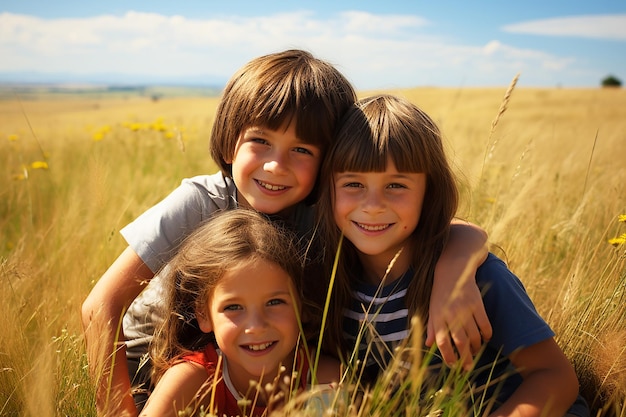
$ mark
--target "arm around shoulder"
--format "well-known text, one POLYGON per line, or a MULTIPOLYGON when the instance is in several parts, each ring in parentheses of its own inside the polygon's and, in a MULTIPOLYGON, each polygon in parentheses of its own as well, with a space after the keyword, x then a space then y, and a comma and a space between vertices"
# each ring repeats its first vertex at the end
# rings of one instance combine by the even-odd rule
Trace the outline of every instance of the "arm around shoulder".
POLYGON ((458 359, 454 347, 459 352, 465 368, 470 369, 472 362, 472 355, 478 352, 483 341, 491 338, 492 330, 475 277, 478 268, 488 256, 487 234, 482 228, 471 223, 456 220, 451 224, 450 237, 436 266, 429 310, 426 344, 430 346, 435 342, 446 362, 450 364, 458 359))
POLYGON ((127 248, 109 268, 96 284, 82 305, 82 320, 87 348, 87 354, 91 373, 96 385, 96 399, 98 415, 136 415, 136 409, 130 393, 130 384, 123 341, 124 337, 121 325, 121 321, 126 308, 142 290, 145 282, 150 280, 154 275, 132 249, 127 248), (110 366, 115 362, 115 367, 110 366))

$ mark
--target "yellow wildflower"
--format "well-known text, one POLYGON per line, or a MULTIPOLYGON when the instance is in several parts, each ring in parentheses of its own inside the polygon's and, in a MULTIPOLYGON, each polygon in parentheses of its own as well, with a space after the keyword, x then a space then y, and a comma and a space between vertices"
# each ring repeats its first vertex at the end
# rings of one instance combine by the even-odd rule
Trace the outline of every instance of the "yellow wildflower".
POLYGON ((43 161, 35 161, 31 163, 31 168, 34 169, 48 169, 49 167, 47 162, 43 161))
POLYGON ((16 134, 11 134, 8 136, 8 140, 11 141, 17 141, 19 138, 20 137, 16 134))
POLYGON ((104 139, 105 135, 109 133, 113 129, 108 125, 104 125, 96 130, 92 137, 93 141, 100 141, 104 139))
POLYGON ((151 126, 152 130, 156 131, 163 132, 167 130, 167 126, 164 123, 162 118, 158 118, 156 121, 151 124, 151 126))
POLYGON ((136 122, 135 123, 131 123, 129 126, 129 129, 132 131, 138 131, 144 128, 144 125, 140 123, 136 122))
POLYGON ((625 233, 620 236, 615 238, 612 238, 608 240, 608 243, 616 247, 622 245, 626 243, 626 233, 625 233))
POLYGON ((618 216, 618 221, 621 222, 626 222, 626 214, 622 214, 618 216))

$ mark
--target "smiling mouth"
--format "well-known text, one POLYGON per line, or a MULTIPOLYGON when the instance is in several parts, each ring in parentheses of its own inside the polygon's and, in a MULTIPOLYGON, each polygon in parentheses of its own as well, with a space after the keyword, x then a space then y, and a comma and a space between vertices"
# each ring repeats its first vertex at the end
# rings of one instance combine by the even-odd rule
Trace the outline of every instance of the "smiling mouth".
POLYGON ((283 190, 287 188, 286 186, 276 185, 275 185, 258 180, 256 180, 257 184, 266 189, 270 191, 279 191, 283 190))
POLYGON ((370 225, 356 222, 355 223, 358 227, 367 231, 381 231, 386 229, 390 227, 392 225, 390 224, 374 225, 370 225))
POLYGON ((253 351, 261 351, 266 349, 273 345, 276 342, 265 342, 267 343, 257 344, 251 344, 246 346, 247 349, 253 351))

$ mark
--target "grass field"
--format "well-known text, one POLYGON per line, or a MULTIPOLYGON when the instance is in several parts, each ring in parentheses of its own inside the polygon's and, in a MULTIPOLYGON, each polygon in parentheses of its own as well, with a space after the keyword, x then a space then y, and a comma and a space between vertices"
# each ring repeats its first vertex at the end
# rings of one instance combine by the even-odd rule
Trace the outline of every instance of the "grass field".
MULTIPOLYGON (((0 329, 0 416, 95 416, 80 322, 80 307, 94 283, 125 246, 118 230, 177 186, 182 178, 217 170, 208 155, 208 139, 218 98, 163 98, 157 101, 133 96, 45 96, 24 98, 9 95, 0 98, 0 329)), ((584 395, 592 405, 594 414, 626 417, 626 152, 626 91, 619 89, 533 89, 516 87, 505 103, 505 89, 451 89, 423 88, 397 91, 425 109, 440 125, 461 184, 462 206, 459 215, 486 228, 495 252, 507 260, 511 269, 521 278, 539 310, 557 333, 557 341, 576 367, 584 395)))

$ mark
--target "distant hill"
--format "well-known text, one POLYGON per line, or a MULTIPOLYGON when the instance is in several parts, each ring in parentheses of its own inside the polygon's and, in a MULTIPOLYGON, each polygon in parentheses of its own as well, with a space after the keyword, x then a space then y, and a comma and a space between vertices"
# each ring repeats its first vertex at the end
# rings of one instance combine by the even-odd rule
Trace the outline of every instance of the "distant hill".
POLYGON ((122 94, 143 95, 157 98, 163 96, 215 96, 219 95, 226 81, 215 77, 199 76, 180 78, 171 77, 116 74, 74 74, 27 72, 0 72, 0 94, 15 92, 27 95, 31 93, 39 94, 43 93, 60 94, 94 94, 122 94))

